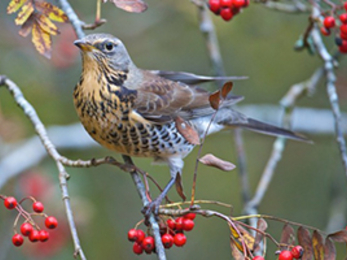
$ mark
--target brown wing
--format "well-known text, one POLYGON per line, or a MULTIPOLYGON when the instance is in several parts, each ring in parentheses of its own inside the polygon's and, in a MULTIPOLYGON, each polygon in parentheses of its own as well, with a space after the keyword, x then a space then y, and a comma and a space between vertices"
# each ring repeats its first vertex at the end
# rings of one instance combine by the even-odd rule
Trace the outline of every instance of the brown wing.
MULTIPOLYGON (((179 116, 186 120, 198 117, 212 114, 214 111, 210 105, 209 100, 210 92, 194 86, 190 86, 183 83, 169 80, 156 75, 148 71, 142 71, 143 76, 141 81, 136 85, 137 95, 134 105, 134 109, 149 121, 164 122, 171 121, 179 116)), ((241 97, 230 97, 227 103, 230 105, 235 103, 242 99, 241 97)))

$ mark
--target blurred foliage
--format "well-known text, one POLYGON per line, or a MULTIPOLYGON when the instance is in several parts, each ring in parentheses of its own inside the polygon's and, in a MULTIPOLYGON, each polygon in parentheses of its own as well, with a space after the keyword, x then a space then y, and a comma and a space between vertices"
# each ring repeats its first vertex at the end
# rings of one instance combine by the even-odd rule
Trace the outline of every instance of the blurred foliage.
MULTIPOLYGON (((292 84, 306 80, 321 63, 318 58, 293 51, 293 45, 305 28, 308 16, 284 14, 266 9, 259 4, 251 2, 250 7, 232 21, 228 23, 214 17, 227 75, 245 75, 251 77, 246 81, 235 82, 234 93, 246 96, 244 103, 260 104, 265 103, 276 104, 292 84)), ((188 1, 166 0, 148 0, 149 9, 142 14, 130 14, 117 9, 110 3, 103 5, 102 17, 107 19, 108 23, 94 31, 112 33, 124 41, 135 63, 141 68, 186 71, 202 74, 212 74, 203 37, 200 33, 196 7, 188 1)), ((14 16, 5 14, 8 1, 0 1, 0 74, 5 74, 19 85, 29 101, 33 104, 42 120, 47 125, 72 123, 78 120, 72 102, 72 91, 80 76, 81 64, 77 49, 73 44, 74 36, 69 25, 60 26, 61 35, 53 38, 53 58, 49 61, 37 53, 28 38, 18 36, 18 28, 13 24, 14 16)), ((132 253, 132 244, 127 241, 126 234, 141 218, 141 203, 129 175, 108 165, 91 169, 68 169, 71 176, 69 184, 71 198, 83 247, 89 259, 140 259, 132 253)), ((327 223, 333 193, 339 193, 346 197, 346 180, 343 173, 338 149, 333 136, 313 136, 314 146, 290 141, 259 211, 324 229, 327 223)), ((168 250, 168 259, 230 259, 229 230, 226 224, 218 219, 197 217, 195 230, 188 234, 186 247, 168 250)), ((234 215, 242 214, 239 179, 236 171, 226 173, 200 165, 197 187, 197 198, 217 200, 232 204, 234 215)), ((254 190, 269 156, 274 138, 244 132, 248 171, 252 190, 254 190)), ((70 237, 58 255, 47 258, 27 255, 27 250, 15 249, 10 243, 12 214, 0 209, 0 242, 0 260, 39 259, 72 259, 73 246, 70 237)), ((17 122, 11 127, 23 129, 11 141, 31 136, 34 132, 27 119, 14 103, 12 97, 2 89, 0 93, 0 105, 2 117, 17 122)), ((207 138, 203 151, 214 154, 237 164, 234 141, 231 133, 225 132, 207 138)), ((57 195, 51 198, 51 202, 61 214, 61 219, 65 218, 59 192, 57 171, 52 160, 48 159, 37 170, 53 179, 57 195)), ((70 2, 82 20, 93 23, 96 1, 75 0, 70 2)), ((149 159, 135 159, 136 164, 149 172, 164 186, 169 177, 168 168, 150 165, 149 159)), ((347 110, 347 61, 341 61, 337 84, 342 109, 347 110)), ((325 87, 321 84, 312 98, 303 98, 298 105, 321 108, 329 108, 325 87)), ((197 150, 187 157, 183 180, 187 194, 189 195, 197 150)), ((85 159, 111 154, 101 148, 80 152, 63 152, 67 157, 85 159)), ((1 193, 19 195, 21 191, 18 183, 19 177, 10 182, 1 193)), ((275 236, 280 234, 281 226, 270 224, 270 230, 275 236)), ((170 191, 170 199, 179 200, 174 191, 170 191)), ((157 259, 154 255, 146 259, 157 259)))

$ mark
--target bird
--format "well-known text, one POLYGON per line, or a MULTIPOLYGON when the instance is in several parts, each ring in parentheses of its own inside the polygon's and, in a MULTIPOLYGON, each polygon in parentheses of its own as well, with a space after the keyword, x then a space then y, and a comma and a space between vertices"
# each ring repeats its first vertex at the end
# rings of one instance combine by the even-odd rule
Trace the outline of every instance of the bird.
POLYGON ((228 95, 217 111, 211 106, 210 99, 211 93, 198 86, 201 83, 217 80, 225 80, 225 77, 212 77, 195 75, 191 73, 140 69, 133 62, 125 46, 120 39, 109 34, 91 34, 73 42, 81 50, 82 62, 82 73, 73 93, 74 104, 81 123, 92 138, 108 149, 128 156, 153 158, 154 162, 168 164, 171 178, 160 195, 145 206, 145 214, 157 213, 160 205, 171 187, 176 183, 176 189, 184 200, 184 195, 181 191, 182 186, 180 179, 184 164, 183 160, 194 148, 205 134, 209 135, 229 128, 240 127, 265 134, 283 137, 301 141, 308 141, 307 138, 297 133, 250 118, 234 109, 234 105, 244 98, 240 96, 228 95), (208 132, 205 131, 210 123, 208 132))

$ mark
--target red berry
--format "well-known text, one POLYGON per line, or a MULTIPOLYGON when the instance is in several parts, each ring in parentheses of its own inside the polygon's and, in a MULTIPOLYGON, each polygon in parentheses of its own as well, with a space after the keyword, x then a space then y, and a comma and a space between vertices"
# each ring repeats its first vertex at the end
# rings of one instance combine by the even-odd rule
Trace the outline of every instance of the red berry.
POLYGON ((12 238, 12 243, 16 246, 18 247, 22 245, 24 241, 23 237, 19 234, 15 234, 12 238))
POLYGON ((171 248, 174 242, 174 239, 172 235, 170 234, 164 234, 162 237, 162 242, 164 247, 167 248, 171 248))
POLYGON ((344 4, 344 7, 347 12, 347 0, 344 4))
POLYGON ((233 6, 239 8, 244 7, 246 4, 246 0, 233 0, 233 6))
POLYGON ((143 249, 141 244, 137 242, 135 242, 133 246, 133 251, 134 253, 139 255, 143 253, 143 249))
POLYGON ((48 216, 45 220, 45 226, 50 229, 54 229, 58 226, 58 222, 56 218, 52 216, 48 216))
POLYGON ((34 230, 30 233, 29 238, 29 239, 31 242, 35 242, 39 241, 40 237, 39 231, 35 230, 34 230))
POLYGON ((32 206, 34 211, 38 213, 42 213, 44 210, 44 208, 43 203, 42 203, 38 201, 37 201, 35 202, 34 202, 32 206))
POLYGON ((265 260, 264 257, 260 256, 256 256, 251 260, 265 260))
POLYGON ((324 26, 324 27, 329 29, 334 27, 335 25, 335 18, 332 16, 329 16, 325 17, 325 18, 323 22, 324 26))
POLYGON ((215 13, 219 12, 221 5, 220 6, 220 1, 218 0, 209 0, 209 9, 213 12, 215 13))
POLYGON ((7 197, 6 199, 5 197, 4 204, 7 209, 12 209, 16 207, 18 203, 17 204, 17 200, 13 197, 7 197))
POLYGON ((279 255, 279 256, 278 260, 292 260, 293 258, 292 253, 290 251, 286 250, 282 251, 279 255))
POLYGON ((140 229, 138 230, 137 231, 136 237, 137 236, 136 242, 140 243, 144 240, 145 236, 146 236, 144 231, 140 229))
POLYGON ((221 7, 230 8, 232 7, 232 0, 220 0, 220 3, 221 7))
POLYGON ((247 8, 250 2, 249 0, 245 0, 245 2, 244 9, 246 6, 247 8))
POLYGON ((339 47, 339 51, 342 53, 347 53, 347 40, 342 40, 342 43, 339 47))
POLYGON ((39 240, 42 242, 46 242, 49 238, 49 233, 45 230, 40 230, 39 233, 39 240))
POLYGON ((340 38, 344 40, 347 40, 347 34, 345 34, 341 32, 340 34, 340 38))
POLYGON ((146 251, 144 252, 148 253, 152 252, 155 247, 154 244, 154 238, 151 236, 147 236, 147 238, 146 236, 142 242, 142 248, 146 251))
POLYGON ((347 24, 344 24, 340 26, 340 32, 346 34, 347 34, 347 24))
POLYGON ((170 219, 167 220, 167 225, 169 229, 174 230, 176 229, 176 222, 174 220, 170 219))
POLYGON ((191 231, 194 227, 194 225, 195 225, 193 220, 189 219, 184 219, 183 222, 183 230, 187 231, 191 231))
POLYGON ((137 230, 135 229, 130 229, 128 232, 128 240, 133 242, 137 240, 137 230))
POLYGON ((222 10, 221 8, 220 14, 223 19, 223 20, 228 21, 232 19, 233 15, 233 13, 231 9, 229 8, 223 8, 222 10))
POLYGON ((177 233, 174 237, 174 244, 179 247, 182 247, 186 242, 186 236, 182 233, 177 233))
POLYGON ((340 21, 344 24, 347 24, 347 13, 344 13, 339 16, 340 21))
POLYGON ((183 217, 179 217, 175 220, 176 224, 176 230, 180 230, 179 231, 183 230, 183 225, 184 219, 183 217))
POLYGON ((194 213, 186 213, 188 214, 184 215, 184 218, 194 220, 196 216, 196 214, 194 213))
POLYGON ((23 235, 24 236, 29 236, 30 234, 33 230, 33 228, 31 224, 26 222, 22 224, 20 228, 21 232, 23 235))
POLYGON ((325 36, 329 36, 331 33, 332 32, 328 29, 324 27, 321 27, 320 30, 321 34, 325 36))
POLYGON ((304 252, 304 250, 302 246, 298 245, 294 247, 293 247, 291 251, 292 256, 297 259, 300 259, 302 256, 304 252))

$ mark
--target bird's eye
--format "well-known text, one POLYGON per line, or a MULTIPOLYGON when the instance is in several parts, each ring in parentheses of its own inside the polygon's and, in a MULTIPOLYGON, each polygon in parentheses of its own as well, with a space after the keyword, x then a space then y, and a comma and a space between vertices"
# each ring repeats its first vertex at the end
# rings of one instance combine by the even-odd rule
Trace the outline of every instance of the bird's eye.
POLYGON ((111 51, 114 49, 114 44, 112 42, 109 42, 105 43, 105 46, 106 50, 111 51))

